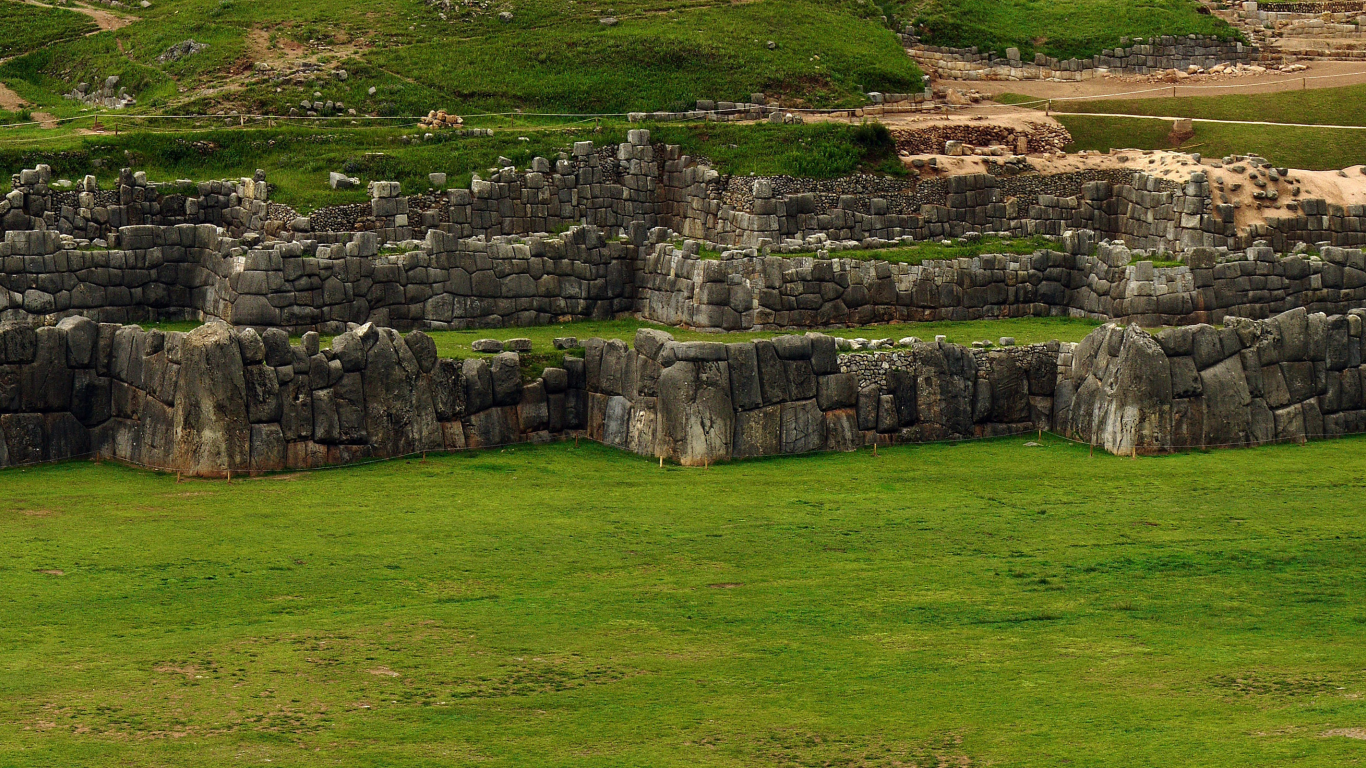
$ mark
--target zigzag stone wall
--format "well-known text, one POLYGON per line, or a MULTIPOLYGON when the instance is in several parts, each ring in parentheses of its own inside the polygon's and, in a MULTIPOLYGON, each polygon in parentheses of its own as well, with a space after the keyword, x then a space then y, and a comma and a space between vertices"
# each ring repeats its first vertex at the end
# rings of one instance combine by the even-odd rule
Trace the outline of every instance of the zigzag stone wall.
POLYGON ((1239 230, 1231 206, 1216 204, 1204 172, 1196 172, 1182 185, 1136 172, 1126 185, 1075 174, 1005 178, 986 173, 884 183, 855 179, 838 185, 851 194, 781 193, 805 185, 782 178, 740 182, 721 175, 675 146, 652 144, 647 130, 635 130, 611 154, 582 141, 558 159, 535 158, 530 169, 492 168, 487 178, 474 178, 469 188, 405 197, 396 182, 373 182, 369 204, 321 209, 305 218, 269 201, 269 187, 260 171, 253 179, 160 185, 125 170, 116 191, 98 191, 93 177, 85 177, 78 192, 53 189, 50 170, 43 166, 14 175, 14 189, 0 204, 0 231, 55 230, 72 246, 130 247, 119 239, 124 226, 212 224, 248 245, 258 236, 333 245, 348 243, 359 232, 372 232, 381 244, 403 242, 437 230, 460 238, 530 236, 587 224, 603 231, 609 239, 626 232, 635 244, 650 228, 665 226, 685 236, 729 247, 786 248, 815 236, 862 242, 939 239, 977 232, 1056 235, 1068 229, 1088 229, 1136 247, 1178 250, 1199 247, 1247 248, 1262 238, 1281 250, 1298 242, 1354 246, 1366 244, 1366 205, 1334 206, 1318 199, 1286 200, 1285 215, 1239 230))
POLYGON ((734 458, 854 449, 863 445, 1006 435, 1048 428, 1120 454, 1311 439, 1366 431, 1362 372, 1365 310, 1331 316, 1299 308, 1264 321, 1234 318, 1222 328, 1205 325, 1166 329, 1154 337, 1137 326, 1104 325, 1079 343, 982 350, 924 342, 891 353, 839 355, 833 338, 818 333, 739 343, 678 342, 662 331, 640 330, 632 347, 619 340, 587 339, 583 355, 526 383, 516 353, 459 361, 438 358, 433 340, 421 332, 402 334, 367 323, 342 333, 324 350, 312 332, 295 345, 281 329, 259 333, 214 322, 182 335, 68 317, 55 326, 0 325, 0 467, 93 455, 202 476, 313 467, 379 457, 585 436, 631 452, 697 466, 734 458))
POLYGON ((1117 243, 1094 245, 1090 231, 1082 230, 1062 237, 1058 248, 1027 255, 988 255, 912 265, 845 258, 823 250, 818 256, 781 256, 739 252, 721 260, 699 258, 693 250, 661 242, 648 252, 638 291, 640 316, 663 323, 726 330, 1029 316, 1079 316, 1156 326, 1216 322, 1232 316, 1262 318, 1296 307, 1339 314, 1366 304, 1366 257, 1360 249, 1325 247, 1318 256, 1299 254, 1281 257, 1270 246, 1257 246, 1238 253, 1201 247, 1186 252, 1187 266, 1155 268, 1145 253, 1117 243))
POLYGON ((460 238, 431 229, 426 240, 380 251, 376 235, 366 232, 334 245, 297 241, 247 246, 209 225, 145 226, 120 229, 119 240, 132 247, 118 250, 67 249, 54 231, 9 231, 0 248, 0 318, 38 325, 76 314, 102 322, 220 318, 236 326, 339 333, 350 325, 368 322, 404 330, 519 326, 633 315, 667 324, 718 330, 809 328, 905 321, 956 320, 1025 316, 1077 316, 1154 326, 1217 322, 1231 316, 1262 318, 1297 307, 1337 314, 1366 305, 1366 257, 1361 250, 1324 246, 1319 253, 1282 256, 1265 244, 1239 251, 1200 247, 1184 252, 1186 266, 1154 268, 1148 253, 1113 242, 1096 243, 1090 230, 1066 231, 1057 248, 1026 255, 993 255, 909 264, 841 257, 838 243, 821 242, 805 254, 763 255, 754 249, 726 251, 720 259, 699 257, 695 244, 676 245, 670 229, 631 230, 638 241, 605 238, 595 227, 577 227, 555 237, 460 238))
POLYGON ((517 353, 460 361, 437 358, 435 343, 420 331, 406 335, 367 323, 337 336, 326 350, 310 332, 296 345, 278 328, 263 333, 212 322, 188 333, 152 331, 71 317, 54 326, 0 325, 0 467, 92 455, 193 474, 207 475, 314 467, 366 458, 550 440, 578 433, 628 451, 693 465, 740 457, 855 449, 871 441, 894 442, 1005 433, 1047 426, 1052 408, 1038 399, 1051 391, 1057 368, 1057 345, 986 352, 930 343, 901 354, 891 372, 836 352, 834 338, 817 334, 741 343, 676 342, 665 332, 641 330, 633 348, 618 340, 587 339, 584 358, 567 358, 563 368, 547 368, 538 380, 524 383, 517 353))

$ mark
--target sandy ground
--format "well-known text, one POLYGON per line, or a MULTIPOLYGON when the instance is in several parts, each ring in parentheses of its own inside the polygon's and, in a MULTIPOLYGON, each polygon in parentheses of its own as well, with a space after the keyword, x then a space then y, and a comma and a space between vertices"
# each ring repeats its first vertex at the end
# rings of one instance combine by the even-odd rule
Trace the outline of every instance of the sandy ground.
MULTIPOLYGON (((1366 62, 1336 61, 1299 61, 1309 68, 1304 72, 1288 73, 1271 72, 1234 77, 1212 76, 1196 76, 1174 87, 1177 96, 1209 96, 1231 94, 1268 93, 1290 90, 1329 88, 1366 83, 1366 62)), ((934 80, 935 85, 976 91, 986 94, 1014 93, 1041 98, 1077 97, 1170 98, 1174 86, 1117 76, 1076 82, 1026 81, 978 81, 934 80)))
MULTIPOLYGON (((893 129, 910 129, 959 124, 976 124, 987 123, 1010 127, 1025 128, 1032 124, 1044 124, 1058 126, 1057 122, 1039 110, 985 102, 980 104, 958 108, 950 112, 919 113, 915 112, 889 112, 869 117, 893 129)), ((863 118, 853 118, 843 115, 807 114, 802 116, 805 122, 834 122, 857 123, 863 118)))
MULTIPOLYGON (((1246 162, 1234 163, 1224 168, 1218 158, 1203 158, 1197 164, 1191 155, 1170 150, 1113 150, 1109 153, 1045 154, 1028 156, 1029 163, 1042 175, 1097 169, 1123 169, 1143 172, 1172 181, 1186 182, 1194 171, 1204 171, 1212 185, 1215 202, 1237 205, 1236 222, 1241 227, 1273 217, 1284 217, 1296 213, 1285 208, 1285 202, 1306 198, 1320 198, 1334 204, 1366 204, 1366 166, 1354 166, 1338 171, 1308 171, 1293 169, 1279 181, 1271 181, 1264 170, 1256 171, 1267 187, 1256 187, 1249 176, 1254 169, 1246 162), (1260 189, 1275 189, 1281 197, 1276 201, 1257 201, 1252 194, 1260 189), (1297 197, 1293 192, 1297 186, 1301 192, 1297 197)), ((934 155, 939 171, 930 175, 960 175, 984 172, 993 158, 934 155)), ((929 160, 931 154, 902 158, 908 164, 916 159, 929 160)))

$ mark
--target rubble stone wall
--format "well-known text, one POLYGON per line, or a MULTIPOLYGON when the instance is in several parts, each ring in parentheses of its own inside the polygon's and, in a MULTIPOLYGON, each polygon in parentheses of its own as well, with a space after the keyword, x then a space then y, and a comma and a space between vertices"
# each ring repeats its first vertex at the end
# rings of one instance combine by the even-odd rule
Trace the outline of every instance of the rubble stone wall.
POLYGON ((1092 57, 1061 60, 1039 53, 1029 60, 1022 60, 1018 49, 1009 48, 1004 58, 993 52, 982 52, 975 48, 955 48, 926 45, 912 35, 903 34, 903 41, 912 57, 927 71, 941 78, 963 80, 1081 80, 1097 78, 1106 72, 1121 74, 1145 74, 1173 69, 1185 70, 1192 65, 1207 69, 1218 64, 1252 63, 1259 58, 1258 48, 1239 42, 1192 35, 1184 37, 1165 36, 1123 47, 1107 49, 1092 57))
POLYGON ((887 181, 867 177, 818 183, 780 178, 745 180, 722 176, 675 146, 651 144, 648 130, 632 130, 628 141, 609 153, 582 141, 560 159, 535 158, 530 169, 496 168, 487 179, 475 178, 468 189, 405 196, 396 182, 373 182, 370 203, 321 209, 305 217, 270 202, 264 174, 234 182, 158 185, 125 171, 116 191, 98 191, 92 176, 81 181, 82 191, 59 191, 50 186, 50 172, 42 167, 14 175, 14 189, 0 204, 0 231, 54 230, 77 241, 104 240, 110 248, 124 248, 118 237, 123 226, 213 224, 249 245, 252 235, 333 245, 348 243, 359 232, 371 232, 383 243, 399 243, 437 230, 460 238, 516 236, 560 232, 572 226, 591 225, 612 236, 664 226, 686 236, 725 246, 762 247, 822 235, 833 240, 939 239, 974 232, 1057 235, 1068 229, 1089 229, 1137 247, 1179 249, 1202 246, 1244 248, 1263 238, 1280 248, 1300 242, 1353 246, 1366 244, 1366 206, 1332 206, 1318 199, 1285 200, 1285 215, 1242 230, 1235 224, 1233 206, 1216 204, 1205 173, 1196 171, 1184 185, 1135 172, 1126 184, 1081 173, 1052 176, 979 174, 887 181))

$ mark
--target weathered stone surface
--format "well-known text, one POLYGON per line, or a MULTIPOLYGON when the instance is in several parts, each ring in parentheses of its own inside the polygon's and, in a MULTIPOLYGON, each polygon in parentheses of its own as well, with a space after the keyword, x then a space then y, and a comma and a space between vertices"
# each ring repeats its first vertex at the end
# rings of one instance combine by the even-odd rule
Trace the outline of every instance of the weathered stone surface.
POLYGON ((779 454, 781 450, 781 405, 772 405, 750 410, 739 411, 735 416, 735 430, 733 452, 734 458, 746 458, 779 454))
POLYGON ((332 342, 331 348, 336 357, 342 364, 343 370, 348 373, 362 370, 366 366, 367 358, 367 347, 355 333, 349 331, 335 337, 332 342))
POLYGON ((65 335, 67 346, 67 364, 74 368, 86 368, 93 364, 95 351, 98 341, 98 324, 91 320, 78 316, 70 316, 61 321, 56 325, 65 335))
POLYGON ((429 336, 421 331, 413 331, 406 336, 404 340, 408 348, 415 359, 421 372, 430 373, 435 366, 438 356, 435 341, 429 336))
POLYGON ((764 339, 753 341, 758 367, 758 372, 762 397, 765 404, 776 404, 790 399, 786 367, 780 359, 772 342, 764 339))
POLYGON ((1110 452, 1123 455, 1133 452, 1152 452, 1170 449, 1172 387, 1169 362, 1157 341, 1137 326, 1129 326, 1123 333, 1118 351, 1102 386, 1103 394, 1095 404, 1096 441, 1110 452))
POLYGON ((814 399, 783 403, 781 409, 781 451, 788 454, 803 453, 819 450, 824 447, 826 440, 824 415, 814 399))
POLYGON ((659 379, 659 448, 661 455, 672 458, 685 465, 706 464, 729 457, 734 431, 734 413, 731 401, 728 365, 722 361, 679 361, 664 370, 659 379))
POLYGON ((463 371, 462 375, 465 391, 465 404, 468 413, 473 414, 487 409, 493 406, 494 400, 492 374, 487 360, 481 359, 468 359, 462 362, 463 371))
POLYGON ((172 459, 176 468, 190 474, 218 475, 230 470, 246 470, 250 461, 250 424, 247 411, 245 375, 241 354, 228 326, 220 323, 209 323, 190 332, 184 339, 179 387, 173 419, 174 441, 172 459))
POLYGON ((750 342, 740 342, 727 345, 729 375, 730 379, 732 403, 737 410, 744 411, 757 408, 764 403, 759 375, 758 362, 754 344, 750 342))
POLYGON ((244 366, 244 374, 249 420, 254 424, 279 421, 281 417, 281 405, 278 379, 275 369, 261 364, 244 366))
POLYGON ((516 352, 505 352, 497 355, 493 358, 489 370, 491 378, 493 404, 497 406, 506 406, 515 405, 519 399, 522 387, 520 365, 520 358, 516 352))
POLYGON ((859 429, 857 412, 852 408, 842 408, 824 412, 826 442, 825 449, 845 452, 857 450, 863 443, 863 436, 859 429))
POLYGON ((818 378, 817 397, 817 403, 821 410, 826 411, 856 407, 858 400, 858 381, 857 376, 851 373, 837 374, 823 375, 818 378))
POLYGON ((250 447, 250 469, 257 471, 276 471, 286 469, 286 443, 281 429, 278 424, 253 424, 251 428, 250 447))
POLYGON ((1228 447, 1248 444, 1250 416, 1248 408, 1251 402, 1241 362, 1238 357, 1231 357, 1200 373, 1202 396, 1204 407, 1204 427, 1203 444, 1207 447, 1228 447))

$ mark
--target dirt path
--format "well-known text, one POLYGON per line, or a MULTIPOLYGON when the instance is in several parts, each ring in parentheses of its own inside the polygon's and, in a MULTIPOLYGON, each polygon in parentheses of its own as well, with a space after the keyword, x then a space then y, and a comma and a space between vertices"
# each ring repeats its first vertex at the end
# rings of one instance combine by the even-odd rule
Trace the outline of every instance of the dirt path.
MULTIPOLYGON (((1032 124, 1060 125, 1041 110, 985 102, 956 110, 950 113, 938 112, 923 113, 911 112, 886 112, 872 118, 892 129, 908 129, 960 124, 987 124, 1026 129, 1032 124)), ((802 115, 805 122, 857 122, 856 118, 852 119, 844 115, 814 114, 802 115)))
POLYGON ((1218 95, 1268 93, 1290 90, 1332 88, 1366 83, 1366 62, 1334 61, 1303 61, 1307 71, 1292 73, 1270 72, 1233 77, 1197 76, 1175 85, 1152 82, 1139 78, 1111 77, 1075 82, 1029 81, 976 81, 936 80, 935 85, 976 91, 986 94, 1014 93, 1041 98, 1061 99, 1070 97, 1107 98, 1171 98, 1174 87, 1176 96, 1214 96, 1218 95))
MULTIPOLYGON (((96 32, 89 33, 96 34, 101 31, 112 31, 129 25, 140 19, 130 16, 122 16, 109 11, 82 5, 73 4, 62 8, 86 15, 96 22, 99 28, 96 32)), ((24 3, 40 7, 50 8, 57 7, 35 0, 22 0, 24 3)))
POLYGON ((15 92, 6 86, 4 83, 0 82, 0 110, 11 111, 17 111, 27 105, 27 102, 15 92))

